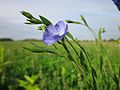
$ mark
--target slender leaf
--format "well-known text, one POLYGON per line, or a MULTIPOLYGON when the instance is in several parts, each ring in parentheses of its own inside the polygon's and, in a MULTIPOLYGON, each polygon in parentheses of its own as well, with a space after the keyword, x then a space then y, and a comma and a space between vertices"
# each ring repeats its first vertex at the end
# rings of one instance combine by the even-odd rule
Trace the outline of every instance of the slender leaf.
POLYGON ((94 75, 97 79, 97 74, 94 68, 92 66, 92 71, 93 77, 94 75))
POLYGON ((93 67, 92 68, 92 74, 93 84, 93 88, 94 90, 98 90, 97 83, 97 79, 96 81, 97 75, 97 74, 93 67))
POLYGON ((116 75, 117 74, 114 74, 113 79, 117 86, 118 85, 119 87, 119 80, 116 75))
POLYGON ((22 80, 17 79, 17 82, 20 84, 18 85, 24 88, 27 88, 27 85, 28 83, 22 80))
POLYGON ((52 24, 49 20, 44 17, 40 15, 39 16, 43 23, 44 24, 47 26, 51 25, 52 24))
MULTIPOLYGON (((42 21, 38 20, 40 19, 33 18, 31 19, 25 19, 28 21, 32 24, 42 24, 42 21)), ((28 24, 29 24, 29 23, 28 22, 28 24)))
POLYGON ((87 27, 89 27, 84 17, 81 15, 80 17, 81 19, 87 27))
POLYGON ((49 53, 57 55, 61 57, 65 57, 59 53, 55 50, 54 49, 50 49, 43 47, 38 47, 40 48, 36 47, 33 48, 32 46, 31 48, 27 47, 22 47, 25 49, 35 53, 49 53))
POLYGON ((26 75, 24 76, 27 81, 28 81, 33 85, 34 84, 34 80, 30 77, 26 75))
POLYGON ((42 32, 44 32, 46 28, 46 25, 40 25, 42 26, 38 27, 38 30, 42 30, 42 32))
POLYGON ((88 68, 85 62, 85 58, 82 51, 80 51, 80 64, 84 67, 87 72, 88 70, 88 68))
POLYGON ((25 11, 21 11, 22 15, 28 18, 29 19, 35 18, 31 15, 33 14, 29 14, 31 13, 25 11))
POLYGON ((21 11, 22 15, 26 17, 27 19, 25 20, 29 21, 24 23, 26 24, 42 24, 42 21, 34 17, 33 16, 33 15, 28 12, 24 11, 21 11))
POLYGON ((52 50, 48 49, 46 49, 42 48, 44 47, 38 48, 33 48, 23 47, 23 48, 32 52, 39 53, 43 53, 47 52, 56 54, 57 53, 52 50))
POLYGON ((65 38, 62 39, 62 44, 64 48, 66 51, 68 57, 70 61, 74 61, 74 60, 69 49, 68 48, 65 42, 65 38))
POLYGON ((69 20, 64 20, 68 23, 77 24, 83 24, 81 22, 69 20))
POLYGON ((74 39, 74 38, 70 32, 68 32, 67 35, 69 38, 74 39))
POLYGON ((103 74, 103 58, 104 57, 100 56, 100 70, 103 74))
POLYGON ((32 23, 30 22, 26 22, 23 24, 27 24, 32 25, 32 23))

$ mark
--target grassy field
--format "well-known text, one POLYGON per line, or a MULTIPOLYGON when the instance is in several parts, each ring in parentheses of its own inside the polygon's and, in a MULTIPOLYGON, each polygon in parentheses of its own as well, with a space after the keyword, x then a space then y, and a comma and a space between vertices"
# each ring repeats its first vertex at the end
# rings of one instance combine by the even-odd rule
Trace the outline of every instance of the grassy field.
MULTIPOLYGON (((34 53, 27 50, 22 47, 32 47, 34 46, 30 43, 32 42, 36 44, 44 47, 45 46, 42 42, 30 41, 15 41, 13 42, 0 42, 0 86, 0 90, 8 90, 8 88, 11 90, 22 90, 23 88, 19 86, 18 79, 26 81, 25 80, 24 76, 27 75, 27 76, 38 75, 39 73, 39 76, 35 82, 41 89, 42 90, 86 90, 85 85, 85 84, 81 82, 82 79, 80 73, 74 65, 70 61, 66 59, 53 54, 47 53, 34 53)), ((117 43, 115 42, 104 42, 104 45, 107 51, 108 56, 113 69, 114 73, 118 74, 119 70, 119 62, 120 64, 119 55, 120 55, 119 51, 119 47, 117 43)), ((91 62, 95 69, 97 70, 99 67, 100 58, 99 57, 99 52, 98 47, 97 47, 95 42, 81 42, 81 46, 82 44, 88 53, 91 59, 91 62)), ((61 53, 65 54, 65 52, 62 47, 56 44, 56 45, 61 53)), ((47 48, 53 48, 55 47, 51 46, 47 48)), ((114 82, 113 85, 114 87, 114 82)))

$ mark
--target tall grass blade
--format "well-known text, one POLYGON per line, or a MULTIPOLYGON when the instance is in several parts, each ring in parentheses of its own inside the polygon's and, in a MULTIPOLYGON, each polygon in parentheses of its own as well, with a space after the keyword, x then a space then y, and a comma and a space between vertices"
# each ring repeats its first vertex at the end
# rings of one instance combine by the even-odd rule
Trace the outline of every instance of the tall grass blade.
POLYGON ((85 69, 87 73, 88 71, 88 67, 86 63, 85 64, 85 59, 84 55, 82 51, 80 51, 80 63, 85 69))
POLYGON ((35 53, 49 53, 57 55, 61 57, 66 57, 60 54, 60 53, 55 50, 42 47, 38 48, 33 47, 35 48, 30 47, 32 48, 26 47, 22 47, 25 49, 35 53))
POLYGON ((113 79, 116 84, 118 90, 119 90, 119 85, 120 81, 119 83, 119 77, 116 76, 118 75, 114 74, 113 79))
POLYGON ((97 74, 93 67, 92 68, 92 73, 93 85, 93 90, 98 90, 97 81, 97 74))

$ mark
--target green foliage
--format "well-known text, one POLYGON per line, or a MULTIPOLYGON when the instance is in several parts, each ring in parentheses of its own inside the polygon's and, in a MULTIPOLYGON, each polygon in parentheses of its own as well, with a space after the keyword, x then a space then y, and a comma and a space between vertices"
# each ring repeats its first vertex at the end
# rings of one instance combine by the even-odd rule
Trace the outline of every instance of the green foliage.
MULTIPOLYGON (((97 45, 96 45, 99 52, 100 62, 99 61, 101 75, 98 77, 104 77, 104 79, 107 79, 105 81, 108 86, 105 88, 109 89, 111 88, 110 85, 112 79, 112 83, 114 79, 115 82, 116 84, 116 88, 119 89, 119 83, 116 83, 117 82, 118 82, 117 78, 113 71, 113 69, 109 60, 109 58, 105 48, 104 47, 102 41, 101 34, 105 32, 105 29, 104 28, 100 28, 99 32, 98 33, 98 38, 97 35, 94 31, 88 24, 83 16, 81 15, 80 17, 83 22, 83 24, 81 22, 81 25, 85 25, 84 26, 88 28, 88 29, 94 37, 97 43, 97 45), (112 78, 113 77, 115 78, 112 78)), ((97 76, 97 74, 96 73, 100 71, 95 71, 93 67, 93 65, 91 65, 91 61, 89 60, 91 60, 90 56, 85 52, 87 51, 83 49, 85 48, 81 48, 82 47, 81 45, 77 43, 80 47, 85 54, 86 58, 87 57, 89 65, 90 65, 90 68, 92 72, 92 77, 93 81, 92 79, 93 83, 92 88, 95 90, 99 90, 98 84, 98 80, 99 81, 103 78, 98 79, 97 76)), ((80 54, 81 58, 81 60, 85 60, 86 61, 83 57, 84 57, 83 54, 80 54)), ((74 23, 75 25, 74 21, 66 21, 69 23, 74 23)), ((82 63, 80 64, 84 67, 86 66, 84 65, 89 66, 87 65, 82 63)), ((84 75, 83 75, 87 82, 88 78, 84 75)), ((71 39, 74 41, 75 41, 72 37, 71 39)), ((104 83, 103 81, 102 84, 104 83)), ((76 24, 78 24, 77 22, 76 24)), ((84 72, 86 72, 85 70, 84 72)))
MULTIPOLYGON (((10 90, 18 90, 18 89, 22 90, 18 83, 17 79, 22 80, 29 83, 30 85, 30 82, 24 78, 24 75, 26 75, 30 77, 30 78, 35 75, 40 75, 34 85, 36 85, 37 84, 40 89, 43 90, 47 89, 58 90, 58 89, 67 90, 71 89, 72 90, 90 88, 92 89, 92 87, 87 84, 83 77, 76 67, 75 67, 65 58, 59 57, 59 55, 55 55, 51 53, 34 53, 22 48, 23 47, 25 46, 29 48, 33 48, 33 47, 37 49, 38 47, 31 45, 31 43, 30 41, 26 41, 22 42, 21 41, 17 42, 2 42, 2 44, 4 47, 4 60, 11 61, 14 63, 8 65, 4 67, 6 68, 4 72, 6 72, 5 79, 4 78, 5 82, 1 87, 7 87, 12 89, 10 90)), ((106 49, 107 49, 108 55, 111 59, 110 60, 111 64, 116 76, 115 79, 117 76, 117 79, 113 80, 109 77, 111 76, 105 77, 104 74, 104 67, 101 72, 100 69, 100 65, 99 61, 104 59, 99 58, 99 53, 97 49, 96 50, 96 46, 95 42, 81 42, 81 45, 83 45, 85 50, 88 52, 91 59, 91 63, 94 69, 94 70, 89 71, 92 72, 96 71, 97 78, 95 77, 96 75, 94 75, 94 78, 92 78, 92 76, 87 73, 88 75, 87 77, 91 83, 92 84, 93 84, 93 80, 95 80, 94 83, 96 82, 98 90, 99 89, 100 89, 104 90, 110 83, 112 90, 115 90, 116 85, 115 81, 116 81, 119 80, 119 56, 118 44, 115 42, 107 42, 103 43, 106 49)), ((65 52, 61 45, 55 44, 58 48, 59 52, 63 54, 61 55, 65 55, 65 52)), ((66 43, 70 50, 71 51, 73 52, 72 56, 78 58, 75 53, 74 54, 72 47, 71 49, 67 42, 66 43)), ((75 47, 79 53, 80 53, 77 45, 72 41, 70 41, 75 47)), ((35 44, 39 44, 42 46, 40 47, 45 47, 45 45, 41 42, 34 42, 35 44)), ((55 47, 52 46, 48 48, 46 48, 51 50, 55 47)), ((87 59, 85 56, 84 58, 87 64, 88 63, 87 59)), ((42 50, 43 48, 39 48, 40 51, 40 49, 42 50)), ((104 64, 102 61, 101 64, 104 64)), ((87 68, 90 69, 90 67, 87 68)))
POLYGON ((21 11, 22 15, 23 15, 29 19, 35 18, 30 14, 30 13, 25 11, 21 11))
POLYGON ((80 63, 85 69, 87 73, 88 71, 88 67, 86 63, 85 62, 85 58, 82 51, 80 51, 80 63))
POLYGON ((28 21, 24 23, 27 24, 33 25, 34 23, 34 25, 39 24, 40 24, 40 25, 37 30, 41 30, 43 33, 45 31, 46 27, 47 26, 52 24, 49 20, 44 17, 40 15, 39 16, 41 20, 40 20, 36 18, 30 13, 25 11, 21 11, 21 14, 27 18, 26 21, 28 21))
POLYGON ((70 35, 72 34, 68 32, 67 35, 69 38, 73 40, 74 39, 72 35, 70 35))
POLYGON ((40 90, 40 89, 37 84, 34 83, 37 81, 37 80, 39 76, 39 74, 37 75, 33 75, 30 77, 26 75, 23 77, 27 80, 16 80, 18 81, 20 86, 24 88, 26 89, 24 90, 40 90))
POLYGON ((93 85, 93 90, 98 90, 97 81, 97 75, 96 71, 92 66, 92 73, 93 85))
POLYGON ((21 14, 27 18, 26 20, 29 21, 24 23, 26 24, 42 24, 42 21, 32 16, 32 14, 30 14, 30 13, 25 11, 21 11, 21 14))
POLYGON ((42 23, 46 25, 47 26, 52 24, 49 20, 44 17, 40 15, 41 16, 39 16, 42 21, 42 23))
POLYGON ((68 23, 79 24, 83 24, 77 21, 67 20, 64 20, 68 23))
MULTIPOLYGON (((62 40, 50 47, 45 46, 44 44, 40 42, 36 42, 36 44, 33 43, 28 45, 25 41, 23 47, 21 50, 20 50, 13 47, 15 50, 14 54, 10 56, 14 56, 15 60, 11 57, 10 58, 14 63, 14 65, 10 65, 6 66, 5 67, 12 70, 6 72, 9 74, 4 77, 8 77, 8 87, 11 89, 14 88, 14 89, 18 89, 22 87, 28 90, 38 90, 39 88, 43 90, 88 90, 86 89, 95 90, 119 90, 119 76, 120 72, 119 65, 119 49, 118 51, 119 46, 120 45, 115 42, 111 44, 105 43, 102 42, 101 34, 106 31, 102 28, 101 27, 97 35, 94 31, 88 24, 83 16, 81 14, 80 18, 83 23, 76 21, 66 20, 66 22, 76 24, 82 25, 88 28, 88 29, 94 37, 96 41, 97 42, 84 42, 84 43, 74 39, 74 37, 69 32, 62 40), (14 84, 16 83, 16 79, 18 80, 17 84, 14 84), (9 84, 10 81, 14 82, 9 84), (20 55, 21 51, 23 53, 20 55), (24 75, 25 81, 23 78, 24 75), (76 68, 73 67, 76 66, 76 68), (30 51, 32 52, 27 52, 30 51), (20 85, 21 87, 18 86, 20 85)), ((30 13, 23 11, 22 14, 26 17, 29 24, 40 24, 40 27, 37 29, 44 31, 47 26, 52 24, 49 20, 42 16, 39 16, 41 20, 39 20, 32 16, 30 13)), ((21 45, 17 45, 21 47, 23 46, 21 45)), ((5 57, 7 57, 10 55, 6 54, 9 55, 5 57)))
POLYGON ((41 25, 38 29, 38 30, 42 30, 42 32, 44 32, 46 28, 46 25, 41 25))
POLYGON ((43 23, 39 20, 35 18, 31 18, 33 19, 25 19, 29 22, 25 22, 25 24, 41 24, 43 23))
POLYGON ((62 55, 54 49, 52 49, 45 47, 41 47, 34 44, 32 45, 35 45, 29 48, 30 47, 22 47, 25 49, 35 53, 50 53, 61 57, 65 57, 62 55))
POLYGON ((84 17, 81 15, 80 18, 87 27, 89 27, 84 17))
POLYGON ((101 34, 105 32, 105 28, 100 28, 98 34, 98 38, 101 42, 102 40, 101 34))
MULTIPOLYGON (((6 81, 7 81, 6 78, 7 72, 6 68, 7 66, 12 64, 14 62, 6 60, 4 58, 4 51, 5 53, 4 48, 2 44, 0 44, 0 89, 1 87, 2 86, 7 86, 6 81)), ((6 88, 7 88, 8 87, 6 87, 6 88)))

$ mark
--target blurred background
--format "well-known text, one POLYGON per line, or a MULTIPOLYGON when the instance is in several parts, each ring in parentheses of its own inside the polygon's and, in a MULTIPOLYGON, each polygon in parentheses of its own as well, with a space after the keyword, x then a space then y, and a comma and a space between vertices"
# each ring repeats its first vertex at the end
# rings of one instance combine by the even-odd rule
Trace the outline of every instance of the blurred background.
POLYGON ((0 90, 59 90, 89 90, 87 89, 93 90, 119 90, 119 83, 120 59, 119 61, 120 53, 119 55, 120 48, 119 41, 117 41, 120 35, 120 13, 117 8, 111 0, 0 0, 0 90), (48 19, 54 24, 61 20, 65 21, 67 19, 78 21, 80 21, 80 15, 83 15, 91 28, 97 33, 100 27, 105 27, 106 32, 102 34, 102 38, 108 41, 101 43, 92 42, 91 40, 95 40, 91 34, 88 29, 80 25, 69 24, 69 30, 73 35, 76 38, 80 39, 82 41, 80 43, 78 42, 80 46, 72 41, 69 44, 66 40, 66 44, 69 50, 69 52, 64 45, 64 49, 61 44, 56 43, 49 47, 45 45, 42 41, 36 41, 42 39, 42 32, 37 30, 38 26, 23 24, 26 22, 26 18, 19 12, 23 10, 32 13, 38 19, 40 14, 48 19), (71 59, 71 55, 75 61, 77 66, 80 65, 80 73, 74 63, 71 59), (113 71, 113 75, 110 71, 109 64, 106 62, 110 62, 113 71), (87 76, 87 81, 85 80, 83 75, 87 76), (55 49, 54 45, 58 47, 55 49), (86 82, 90 80, 90 83, 86 82), (29 89, 23 89, 27 87, 29 89), (119 25, 119 30, 117 29, 119 25), (72 44, 74 48, 70 45, 72 44), (84 73, 82 76, 82 71, 84 73), (17 41, 10 41, 15 40, 17 41), (94 85, 94 89, 93 88, 94 85))

